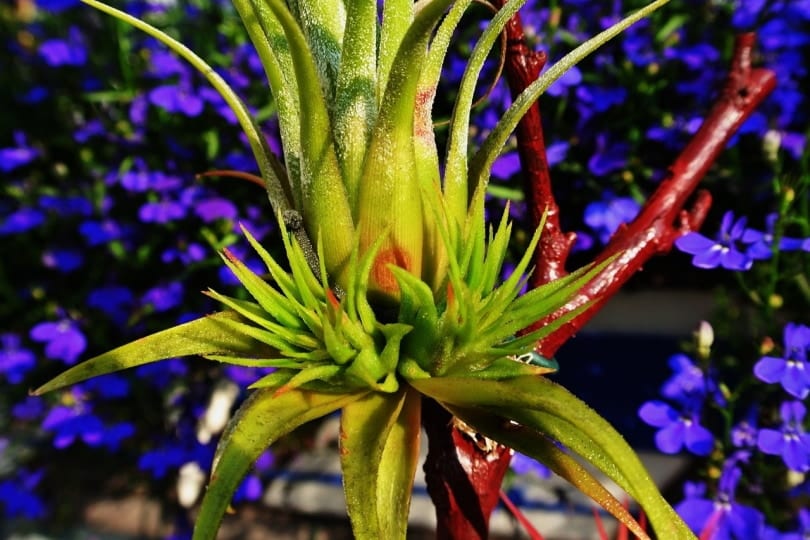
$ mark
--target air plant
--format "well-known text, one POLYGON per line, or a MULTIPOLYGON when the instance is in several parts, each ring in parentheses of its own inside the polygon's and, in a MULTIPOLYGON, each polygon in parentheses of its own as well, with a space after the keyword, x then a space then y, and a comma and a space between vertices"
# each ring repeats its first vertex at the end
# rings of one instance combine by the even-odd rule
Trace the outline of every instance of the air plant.
POLYGON ((418 450, 423 395, 433 399, 474 430, 541 461, 602 505, 640 538, 648 536, 621 503, 581 463, 589 461, 639 502, 659 538, 694 538, 691 532, 664 500, 631 448, 606 421, 571 393, 543 376, 554 369, 550 362, 520 360, 538 340, 578 314, 576 310, 546 326, 520 333, 566 304, 603 265, 590 265, 520 296, 542 227, 534 234, 510 278, 498 283, 512 231, 506 210, 496 227, 485 227, 484 195, 492 165, 524 112, 563 73, 608 40, 668 1, 656 0, 573 50, 528 87, 514 102, 478 149, 469 152, 468 134, 474 90, 486 57, 506 24, 526 0, 512 0, 497 12, 474 48, 460 84, 449 126, 446 155, 440 163, 431 111, 444 59, 453 33, 472 0, 389 0, 379 9, 377 0, 234 0, 234 4, 261 59, 277 109, 284 156, 274 156, 244 104, 213 69, 182 44, 143 21, 94 0, 83 1, 154 36, 197 68, 226 99, 247 135, 278 223, 289 266, 287 270, 245 230, 245 235, 266 266, 266 275, 256 274, 225 249, 221 257, 250 295, 249 301, 207 291, 225 307, 222 311, 151 335, 74 366, 34 392, 40 394, 102 374, 173 357, 194 355, 236 365, 276 368, 257 381, 221 437, 195 529, 195 539, 213 538, 235 490, 257 457, 276 440, 305 423, 337 411, 341 413, 340 453, 348 513, 357 539, 404 538, 418 450))

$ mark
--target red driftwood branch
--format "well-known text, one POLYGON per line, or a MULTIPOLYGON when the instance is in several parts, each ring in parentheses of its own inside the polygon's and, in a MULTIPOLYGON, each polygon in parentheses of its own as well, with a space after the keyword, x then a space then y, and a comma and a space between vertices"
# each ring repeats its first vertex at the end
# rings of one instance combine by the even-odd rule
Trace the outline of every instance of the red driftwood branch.
MULTIPOLYGON (((729 75, 722 94, 707 116, 702 126, 672 165, 669 173, 632 223, 618 230, 596 261, 620 255, 586 285, 576 299, 540 324, 545 324, 589 302, 594 302, 587 310, 539 343, 536 349, 545 356, 553 356, 562 344, 575 334, 652 255, 667 252, 676 238, 687 231, 699 229, 708 212, 712 199, 708 191, 700 191, 690 209, 685 206, 700 181, 731 137, 775 86, 775 74, 769 70, 751 68, 751 57, 756 35, 749 32, 738 37, 729 75)), ((430 441, 430 449, 425 466, 428 489, 437 509, 437 537, 458 540, 487 538, 489 517, 497 502, 497 496, 512 453, 502 446, 483 447, 453 423, 449 413, 427 401, 425 425, 430 441)), ((517 131, 518 146, 524 178, 524 187, 534 226, 538 227, 543 211, 549 210, 543 237, 537 250, 532 285, 536 286, 565 275, 566 261, 575 237, 573 233, 563 233, 559 224, 559 208, 554 197, 547 162, 539 107, 535 104, 519 124, 517 131)), ((545 62, 545 56, 530 50, 526 44, 520 16, 516 14, 507 27, 507 49, 506 76, 513 95, 517 95, 537 78, 545 62)), ((495 4, 500 7, 504 1, 496 0, 495 4)))
POLYGON ((538 346, 538 352, 546 356, 553 356, 562 344, 579 331, 620 287, 654 255, 668 252, 676 238, 701 226, 711 205, 711 197, 707 190, 699 191, 691 208, 686 208, 687 201, 711 166, 730 139, 777 84, 775 75, 771 70, 751 67, 751 57, 756 38, 754 32, 737 36, 729 74, 722 92, 698 131, 669 168, 669 174, 647 201, 634 221, 616 232, 596 261, 603 261, 618 254, 617 258, 584 287, 577 298, 541 324, 551 321, 589 302, 594 301, 587 310, 543 340, 538 346))

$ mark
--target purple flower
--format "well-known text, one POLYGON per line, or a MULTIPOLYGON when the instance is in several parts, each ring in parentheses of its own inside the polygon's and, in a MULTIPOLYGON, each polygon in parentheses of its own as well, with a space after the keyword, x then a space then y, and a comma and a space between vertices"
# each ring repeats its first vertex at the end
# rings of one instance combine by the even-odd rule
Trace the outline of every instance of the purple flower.
POLYGON ((764 517, 758 510, 738 503, 735 499, 735 491, 742 474, 734 458, 725 464, 718 485, 718 491, 713 499, 705 499, 705 490, 696 490, 692 485, 689 491, 685 490, 687 498, 676 506, 676 510, 690 528, 703 539, 729 540, 733 539, 738 540, 759 539, 764 525, 764 517))
POLYGON ((17 384, 23 381, 26 374, 35 366, 36 360, 35 355, 29 350, 22 347, 20 338, 17 334, 11 333, 0 334, 0 373, 4 374, 8 382, 12 384, 17 384))
POLYGON ((174 54, 168 51, 160 49, 150 50, 149 58, 150 68, 150 73, 156 77, 162 79, 175 75, 186 75, 189 71, 188 67, 174 54))
POLYGON ((533 473, 537 475, 538 477, 546 479, 551 477, 551 473, 550 469, 536 460, 518 452, 515 452, 510 463, 511 470, 520 475, 528 475, 533 473))
POLYGON ((625 143, 608 143, 604 134, 597 137, 597 149, 588 161, 588 168, 590 172, 596 176, 604 176, 626 166, 630 150, 630 146, 625 143))
POLYGON ((149 91, 148 98, 151 103, 173 113, 180 113, 190 117, 198 116, 202 112, 204 105, 204 101, 195 95, 191 93, 190 85, 186 84, 180 84, 178 85, 166 85, 157 87, 149 91))
POLYGON ((754 367, 754 374, 762 381, 773 384, 779 382, 788 393, 799 399, 804 399, 810 392, 810 364, 807 357, 810 346, 810 327, 801 324, 787 323, 784 328, 783 343, 783 357, 765 356, 760 359, 754 367))
POLYGON ((2 223, 0 223, 0 236, 22 233, 35 228, 42 224, 45 220, 45 216, 41 211, 31 208, 22 208, 3 218, 2 223))
POLYGON ((38 519, 45 516, 45 506, 41 499, 37 496, 33 492, 43 475, 43 471, 29 472, 25 470, 18 470, 13 478, 0 482, 0 499, 6 515, 11 518, 24 517, 31 519, 38 519))
POLYGON ((105 244, 118 239, 124 235, 124 229, 115 221, 109 218, 102 221, 91 220, 81 223, 79 227, 79 231, 89 246, 95 246, 105 244))
POLYGON ((248 474, 242 481, 232 497, 233 502, 237 503, 244 501, 255 501, 262 497, 263 491, 263 486, 260 478, 255 474, 248 474))
POLYGON ((36 4, 37 8, 55 13, 61 12, 81 4, 80 0, 38 0, 36 4))
POLYGON ((520 171, 520 161, 518 153, 516 151, 512 151, 499 156, 493 164, 491 173, 495 177, 504 180, 508 180, 513 175, 520 171))
POLYGON ((162 446, 146 452, 140 456, 138 465, 141 470, 149 471, 157 479, 163 478, 170 470, 177 469, 186 463, 193 461, 202 464, 210 464, 213 454, 213 449, 209 446, 201 446, 196 441, 192 436, 190 445, 185 443, 170 442, 162 446))
MULTIPOLYGON (((188 368, 182 359, 172 358, 159 363, 151 363, 135 368, 135 372, 138 377, 147 381, 157 388, 162 389, 169 385, 172 381, 187 374, 188 368)), ((256 381, 255 377, 248 382, 251 383, 256 381)), ((242 366, 233 366, 237 368, 242 366)))
POLYGON ((744 419, 737 423, 732 429, 730 434, 732 443, 736 448, 750 449, 757 446, 758 429, 757 426, 757 409, 752 407, 744 419))
POLYGON ((36 159, 39 153, 34 149, 27 146, 25 134, 20 131, 16 131, 14 137, 16 146, 12 147, 0 148, 0 171, 5 172, 9 172, 19 167, 27 164, 36 159))
POLYGON ((736 2, 733 16, 732 23, 735 28, 746 30, 754 26, 759 15, 766 3, 766 0, 747 0, 736 2))
POLYGON ((664 384, 661 388, 661 395, 670 399, 680 402, 684 402, 696 397, 701 398, 706 395, 707 386, 706 381, 706 377, 703 372, 689 357, 682 353, 670 355, 669 362, 669 366, 672 370, 673 374, 664 384))
POLYGON ((570 147, 569 143, 565 142, 557 142, 549 145, 546 148, 547 159, 549 166, 553 166, 564 161, 567 155, 567 153, 570 147))
MULTIPOLYGON (((745 253, 754 260, 763 260, 770 259, 773 253, 774 235, 774 230, 779 218, 778 213, 771 213, 766 218, 766 231, 759 231, 754 229, 746 228, 742 236, 741 241, 749 245, 745 253)), ((798 250, 802 249, 803 239, 786 237, 781 237, 778 248, 781 251, 798 250)))
POLYGON ((633 221, 640 209, 639 203, 628 197, 616 197, 609 193, 605 193, 605 200, 591 203, 585 208, 584 219, 585 223, 597 233, 602 244, 606 244, 621 224, 633 221))
POLYGON ((92 393, 107 399, 113 399, 126 397, 130 389, 129 381, 120 374, 116 373, 111 373, 100 376, 96 376, 81 383, 79 387, 83 393, 92 393))
POLYGON ((194 205, 194 209, 197 214, 204 222, 208 223, 220 219, 232 220, 236 218, 237 212, 235 205, 229 199, 213 197, 198 201, 194 205))
POLYGON ((55 406, 42 421, 42 429, 54 432, 53 446, 61 449, 71 445, 77 440, 82 440, 89 446, 99 446, 103 438, 105 427, 99 418, 88 411, 83 411, 81 407, 55 406))
POLYGON ((800 472, 810 471, 810 435, 804 431, 803 420, 806 413, 806 408, 802 402, 796 401, 782 403, 780 410, 783 424, 780 430, 770 429, 761 429, 758 434, 757 445, 762 452, 771 455, 781 455, 784 462, 789 469, 800 472))
POLYGON ((557 97, 566 95, 569 88, 578 86, 582 81, 582 72, 576 65, 568 70, 546 90, 546 94, 557 97))
POLYGON ((169 248, 161 254, 161 260, 165 263, 169 263, 178 260, 184 264, 189 264, 203 260, 206 254, 206 250, 201 244, 194 242, 189 243, 184 243, 176 248, 169 248))
POLYGON ((144 222, 164 224, 176 220, 182 219, 186 214, 186 208, 178 202, 166 199, 156 202, 150 202, 143 205, 139 211, 139 217, 144 222))
POLYGON ((98 309, 110 316, 116 323, 121 324, 125 322, 132 306, 134 302, 134 295, 130 290, 125 287, 119 286, 106 286, 91 291, 87 298, 87 306, 98 309))
POLYGON ((711 432, 701 425, 699 416, 694 405, 688 407, 694 410, 681 413, 666 403, 657 400, 644 403, 639 410, 639 417, 648 424, 659 429, 655 436, 656 445, 663 453, 674 454, 678 452, 685 446, 688 451, 700 456, 705 456, 712 452, 714 445, 714 438, 711 432))
POLYGON ((223 371, 226 377, 241 387, 245 387, 255 382, 262 377, 275 371, 275 368, 258 368, 242 366, 228 365, 223 366, 223 371))
POLYGON ((62 216, 89 216, 93 211, 93 206, 91 201, 84 197, 80 196, 70 196, 60 197, 48 195, 44 195, 39 198, 39 207, 44 209, 53 211, 62 216))
POLYGON ((162 312, 167 311, 179 305, 183 298, 184 290, 182 284, 178 282, 173 282, 166 285, 159 285, 148 290, 141 299, 143 303, 152 305, 153 309, 157 312, 162 312))
POLYGON ((675 242, 676 247, 683 252, 694 255, 692 263, 695 267, 710 269, 720 266, 729 270, 748 270, 752 265, 752 258, 737 248, 737 242, 741 241, 746 225, 746 217, 741 217, 735 221, 732 211, 727 211, 723 217, 720 230, 715 241, 699 233, 690 232, 678 238, 675 242))
POLYGON ((583 117, 587 117, 594 113, 600 113, 606 111, 611 107, 625 102, 627 98, 627 90, 622 87, 615 88, 587 85, 580 85, 577 89, 577 107, 583 117))
POLYGON ((68 273, 78 269, 84 264, 84 257, 78 250, 67 248, 56 248, 44 251, 41 258, 43 265, 47 268, 57 270, 63 273, 68 273))
POLYGON ((54 39, 48 40, 40 44, 38 52, 48 65, 53 67, 64 66, 83 66, 87 61, 88 55, 81 32, 75 27, 70 28, 68 40, 58 39, 54 39))
POLYGON ((45 353, 48 358, 60 360, 67 364, 74 364, 86 348, 86 340, 84 335, 73 321, 66 319, 56 322, 43 322, 36 325, 30 330, 30 338, 36 341, 46 342, 45 353))
POLYGON ((28 396, 25 400, 14 405, 12 409, 12 416, 17 419, 24 421, 33 421, 42 417, 45 412, 45 405, 43 399, 37 396, 28 396))

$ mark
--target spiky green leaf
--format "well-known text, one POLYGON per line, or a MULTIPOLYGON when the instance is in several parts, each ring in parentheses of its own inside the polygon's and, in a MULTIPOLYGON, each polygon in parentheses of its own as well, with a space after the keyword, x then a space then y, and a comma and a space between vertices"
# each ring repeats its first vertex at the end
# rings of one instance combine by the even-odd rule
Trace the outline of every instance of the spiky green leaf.
POLYGON ((119 347, 74 366, 35 390, 33 394, 38 395, 83 381, 89 378, 143 365, 168 358, 196 355, 229 354, 249 356, 267 354, 269 349, 247 336, 234 332, 227 323, 239 320, 239 316, 231 312, 222 312, 194 320, 150 335, 119 347))
POLYGON ((344 394, 322 393, 295 389, 279 395, 273 389, 261 389, 252 393, 231 420, 222 436, 215 455, 211 476, 194 530, 194 540, 214 540, 223 516, 231 501, 233 494, 246 473, 262 452, 280 437, 305 423, 329 414, 362 397, 364 392, 344 394))

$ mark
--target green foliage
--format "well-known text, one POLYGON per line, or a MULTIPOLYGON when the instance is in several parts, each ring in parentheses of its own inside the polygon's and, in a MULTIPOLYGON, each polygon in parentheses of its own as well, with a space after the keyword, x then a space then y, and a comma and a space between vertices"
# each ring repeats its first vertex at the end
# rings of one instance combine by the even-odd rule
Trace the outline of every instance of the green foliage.
MULTIPOLYGON (((568 318, 561 318, 514 339, 514 335, 566 305, 602 266, 589 266, 519 297, 543 227, 536 230, 510 278, 498 285, 512 230, 505 212, 496 230, 485 231, 483 197, 491 165, 530 102, 571 66, 632 23, 667 2, 658 0, 577 48, 522 95, 472 160, 468 161, 463 131, 468 126, 473 87, 484 60, 506 20, 523 2, 512 0, 483 34, 466 75, 454 119, 443 189, 437 174, 436 144, 414 142, 425 135, 423 121, 436 89, 421 70, 436 72, 462 11, 449 0, 385 3, 377 48, 370 28, 373 0, 349 4, 349 14, 362 14, 362 28, 346 32, 348 18, 339 4, 329 7, 316 1, 237 1, 237 8, 259 53, 273 93, 278 98, 282 139, 292 172, 283 172, 242 103, 210 67, 176 40, 147 24, 92 0, 83 0, 161 40, 200 70, 226 99, 248 135, 279 219, 289 272, 245 230, 245 234, 267 268, 267 276, 257 274, 226 249, 222 259, 248 292, 249 300, 208 292, 230 310, 150 336, 79 365, 37 390, 42 392, 105 373, 168 357, 197 354, 218 362, 278 368, 253 384, 253 395, 243 404, 222 436, 194 538, 213 538, 235 488, 265 447, 304 422, 342 410, 341 455, 349 512, 357 538, 404 538, 417 453, 421 394, 429 396, 497 440, 512 441, 510 422, 517 422, 534 441, 547 436, 609 475, 639 501, 662 538, 691 538, 690 532, 659 494, 633 452, 607 423, 571 394, 541 377, 551 369, 515 359, 568 318), (299 212, 308 236, 316 239, 317 257, 285 230, 284 213, 299 212), (359 127, 357 138, 341 139, 355 127, 359 127), (473 179, 472 198, 466 181, 473 179)), ((547 442, 532 450, 640 534, 638 524, 571 458, 547 442)))

